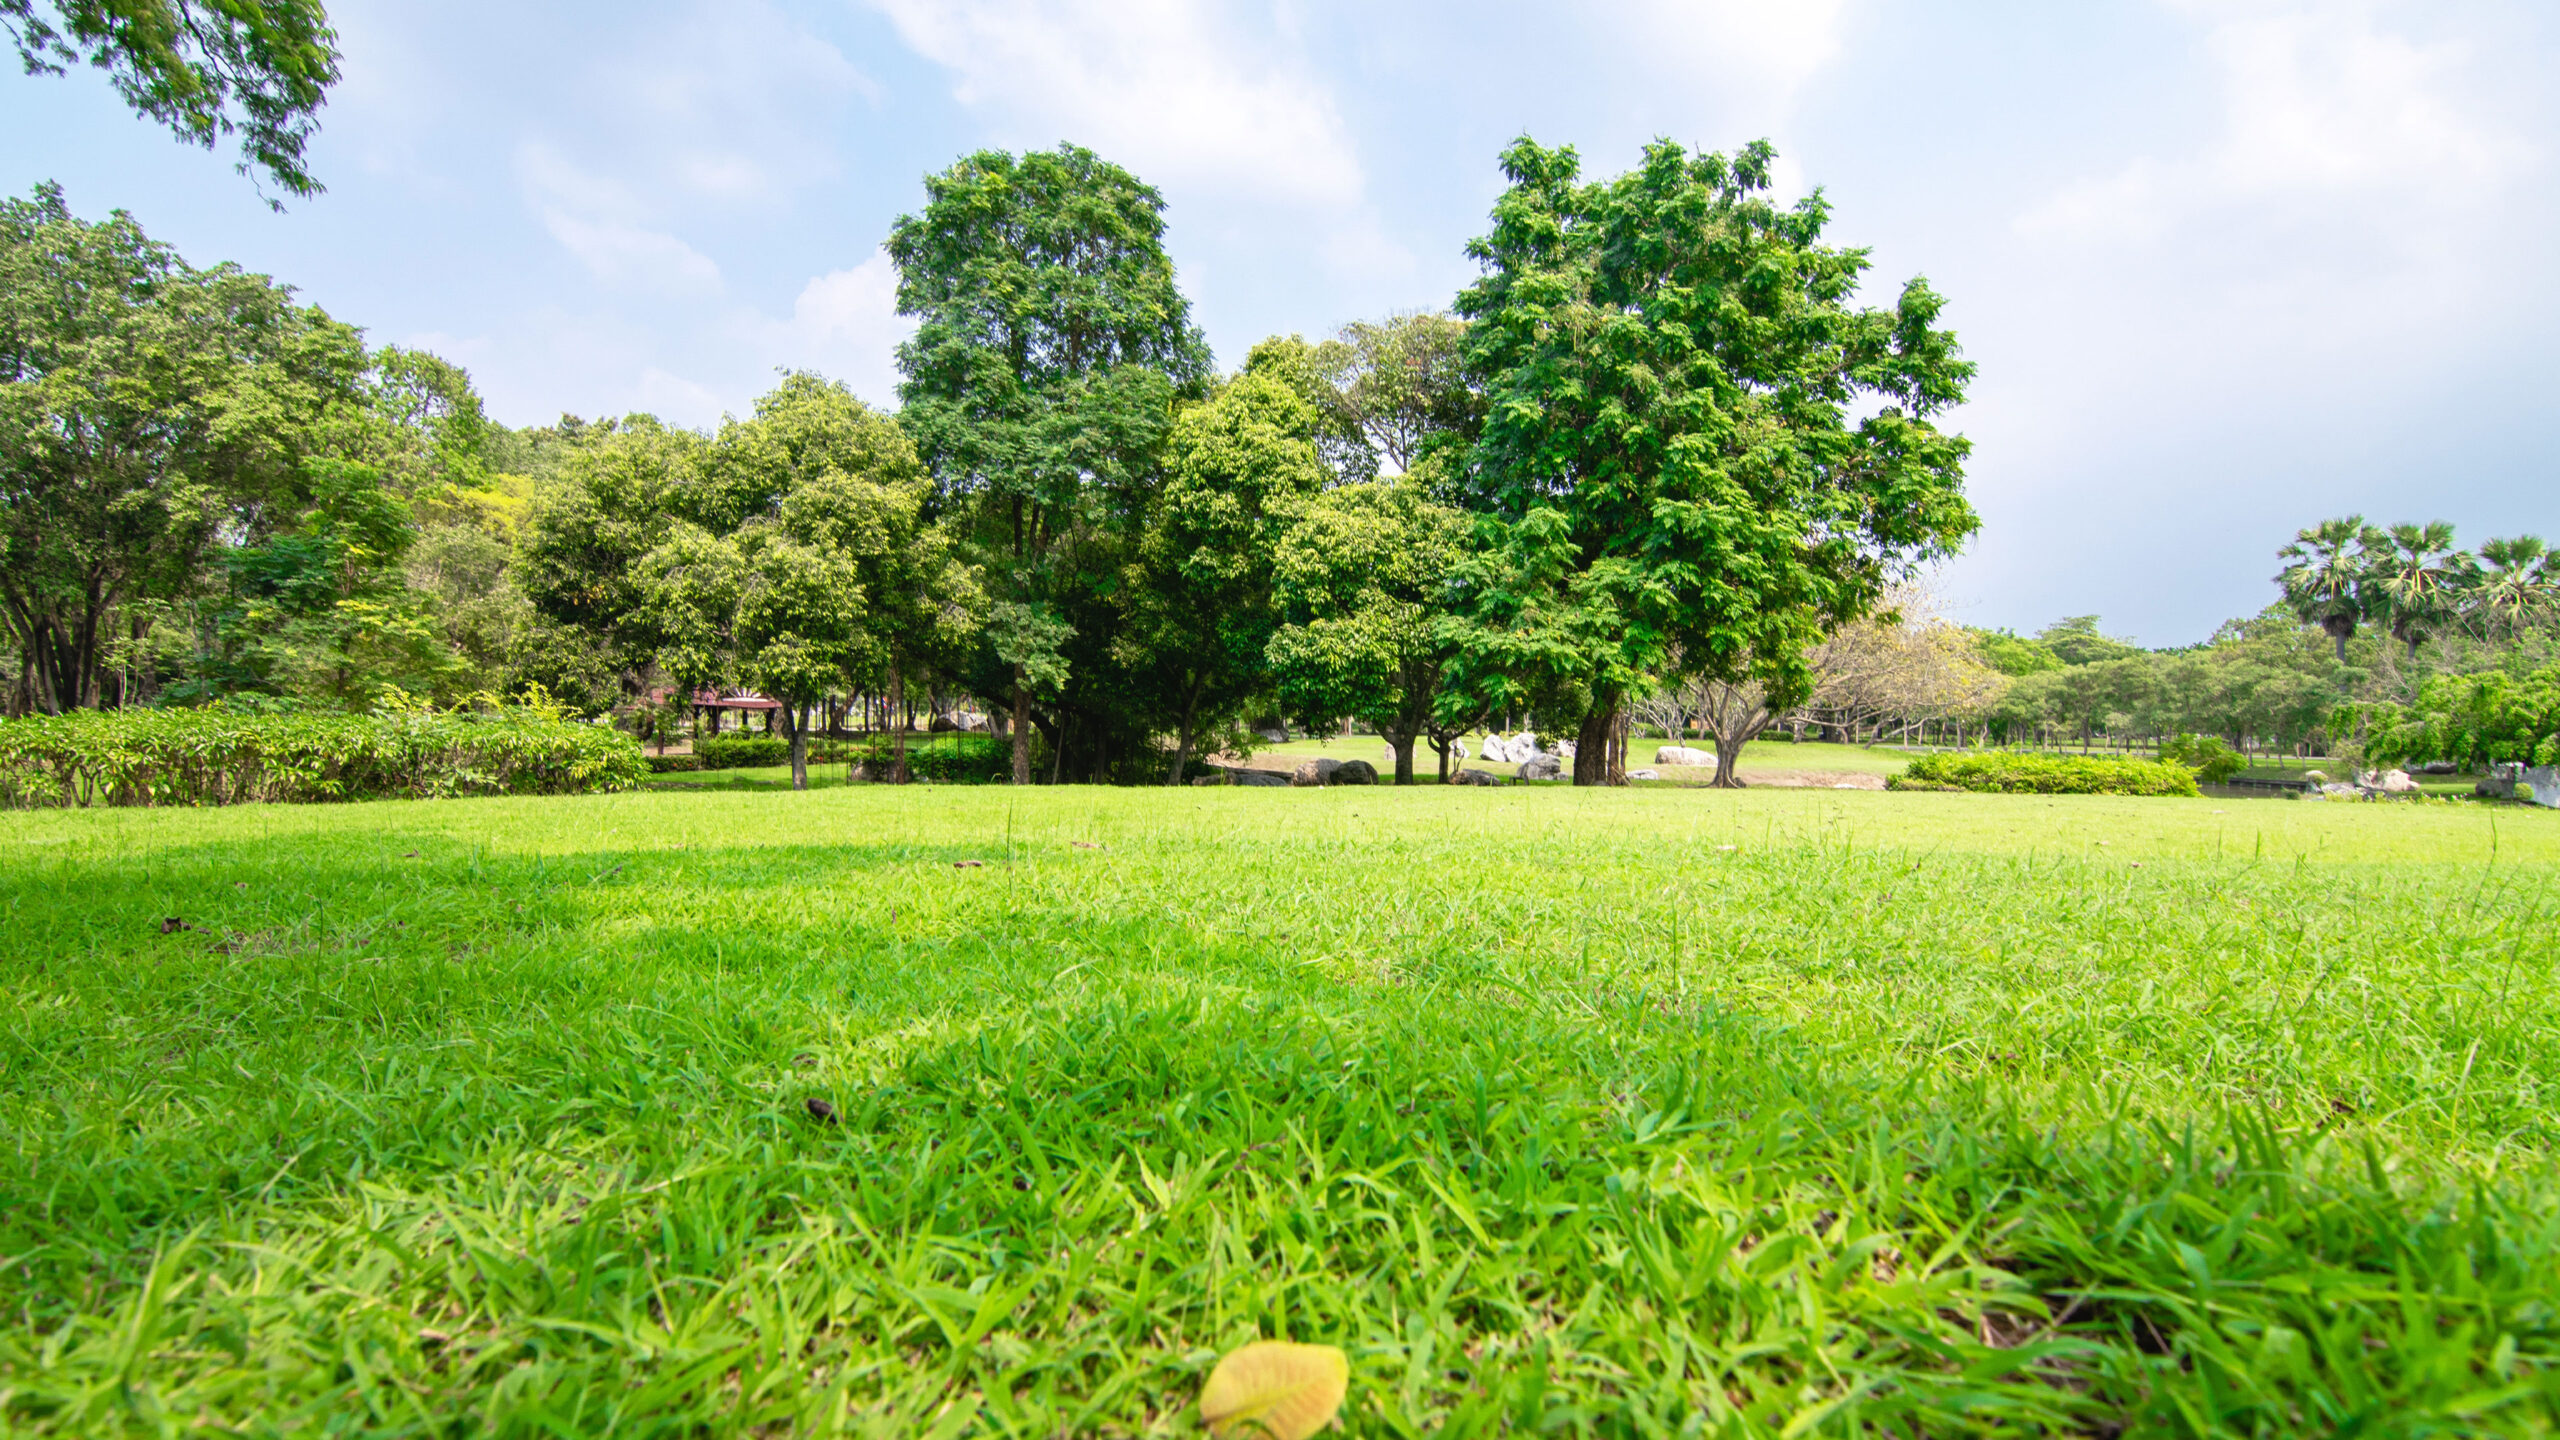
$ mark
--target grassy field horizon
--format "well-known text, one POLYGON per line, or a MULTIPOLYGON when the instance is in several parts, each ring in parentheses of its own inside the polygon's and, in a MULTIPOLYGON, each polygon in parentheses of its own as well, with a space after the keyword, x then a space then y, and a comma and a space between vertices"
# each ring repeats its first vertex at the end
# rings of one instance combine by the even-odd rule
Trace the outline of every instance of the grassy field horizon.
POLYGON ((1793 790, 852 788, 0 816, 0 1303, 0 1428, 36 1433, 1180 1434, 1215 1356, 1261 1335, 1342 1345, 1352 1357, 1351 1433, 2547 1433, 2560 1413, 2560 1200, 2549 1093, 2559 981, 2548 918, 2560 820, 2496 809, 1793 790))

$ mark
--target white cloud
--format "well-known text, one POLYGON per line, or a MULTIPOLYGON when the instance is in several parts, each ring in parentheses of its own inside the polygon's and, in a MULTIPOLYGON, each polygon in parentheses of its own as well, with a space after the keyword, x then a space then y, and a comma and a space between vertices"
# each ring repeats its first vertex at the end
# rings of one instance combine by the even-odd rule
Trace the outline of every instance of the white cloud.
POLYGON ((664 420, 695 427, 706 427, 716 422, 728 410, 718 393, 708 387, 655 366, 642 370, 637 386, 640 408, 664 420))
POLYGON ((2237 213, 2263 221, 2344 224, 2356 238, 2413 246, 2464 222, 2454 213, 2487 196, 2529 157, 2527 147, 2463 103, 2464 50, 2452 44, 2427 45, 2381 30, 2363 7, 2219 12, 2202 45, 2221 86, 2221 128, 2207 145, 2185 156, 2140 156, 2114 172, 2073 182, 2020 217, 2017 227, 2030 238, 2140 245, 2168 240, 2204 222, 2221 223, 2237 213))
POLYGON ((876 253, 860 265, 814 277, 798 293, 789 320, 765 325, 759 348, 770 352, 782 368, 808 369, 844 382, 868 403, 885 407, 895 405, 895 347, 915 329, 915 321, 895 314, 896 272, 886 253, 876 253))
POLYGON ((1296 203, 1347 204, 1359 198, 1363 175, 1347 130, 1329 91, 1285 55, 1277 33, 1251 34, 1213 19, 1206 7, 1170 0, 874 0, 912 49, 956 73, 955 95, 963 104, 1001 111, 1033 147, 1073 139, 1155 183, 1296 203))
POLYGON ((1715 82, 1718 106, 1760 117, 1789 106, 1803 86, 1843 50, 1845 0, 1644 0, 1618 13, 1631 52, 1663 68, 1706 75, 1715 82))
POLYGON ((600 279, 610 284, 669 294, 717 293, 721 286, 720 268, 710 259, 670 234, 615 223, 584 220, 555 209, 542 212, 546 230, 600 279))

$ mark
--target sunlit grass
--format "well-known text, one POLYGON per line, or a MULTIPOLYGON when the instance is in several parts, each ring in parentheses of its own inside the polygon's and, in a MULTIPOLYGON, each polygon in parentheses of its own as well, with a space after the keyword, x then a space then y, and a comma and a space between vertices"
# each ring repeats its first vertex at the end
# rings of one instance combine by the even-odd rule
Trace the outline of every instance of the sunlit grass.
POLYGON ((1197 1428, 1186 1408, 1219 1353, 1257 1335, 1342 1345, 1354 1364, 1345 1422, 1357 1433, 1991 1432, 2544 1431, 2555 1416, 2554 907, 2560 816, 2451 807, 1761 791, 849 789, 0 818, 0 1424, 49 1433, 319 1429, 384 1433, 1136 1433, 1197 1428))

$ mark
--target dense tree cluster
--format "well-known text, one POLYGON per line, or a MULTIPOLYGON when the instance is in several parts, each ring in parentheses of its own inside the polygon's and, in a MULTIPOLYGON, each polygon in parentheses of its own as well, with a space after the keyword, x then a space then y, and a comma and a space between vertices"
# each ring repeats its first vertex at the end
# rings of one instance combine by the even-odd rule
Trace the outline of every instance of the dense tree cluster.
POLYGON ((1825 202, 1774 203, 1765 145, 1728 157, 1657 145, 1629 175, 1585 182, 1573 152, 1520 142, 1458 313, 1405 313, 1315 342, 1275 337, 1230 375, 1216 373, 1164 250, 1161 196, 1089 150, 973 154, 927 181, 925 205, 890 234, 902 310, 916 317, 894 415, 803 374, 706 435, 638 416, 514 431, 487 422, 464 374, 431 356, 381 349, 263 276, 191 268, 125 216, 84 223, 49 189, 0 209, 0 561, 17 711, 168 702, 364 709, 390 698, 541 692, 650 730, 708 689, 765 695, 802 774, 808 734, 880 714, 983 712, 1010 742, 1015 780, 1181 780, 1206 750, 1249 746, 1254 727, 1364 722, 1391 743, 1402 782, 1426 743, 1446 775, 1457 736, 1498 714, 1581 737, 1577 780, 1620 781, 1629 724, 1643 698, 1696 681, 1751 685, 1782 709, 1815 695, 1810 656, 1875 609, 1895 581, 1958 544, 1975 523, 1960 494, 1965 442, 1933 426, 1971 375, 1919 281, 1883 310, 1854 304, 1865 256, 1824 244, 1825 202))

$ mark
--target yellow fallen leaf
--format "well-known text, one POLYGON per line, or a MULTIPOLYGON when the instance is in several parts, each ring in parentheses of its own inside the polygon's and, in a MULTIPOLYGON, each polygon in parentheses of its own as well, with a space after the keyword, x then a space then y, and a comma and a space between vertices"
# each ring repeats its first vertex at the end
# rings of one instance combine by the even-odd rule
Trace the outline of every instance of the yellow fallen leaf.
POLYGON ((1305 1440, 1331 1420, 1346 1394, 1348 1375, 1347 1357, 1336 1347, 1261 1340, 1241 1347, 1220 1359, 1203 1389, 1200 1402, 1202 1418, 1218 1436, 1262 1435, 1275 1440, 1305 1440))

